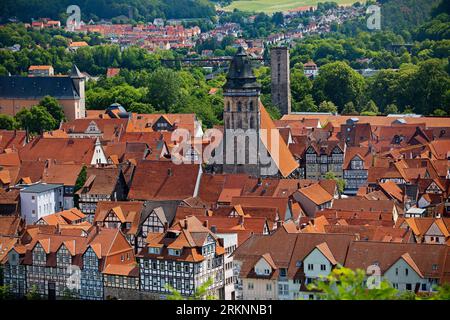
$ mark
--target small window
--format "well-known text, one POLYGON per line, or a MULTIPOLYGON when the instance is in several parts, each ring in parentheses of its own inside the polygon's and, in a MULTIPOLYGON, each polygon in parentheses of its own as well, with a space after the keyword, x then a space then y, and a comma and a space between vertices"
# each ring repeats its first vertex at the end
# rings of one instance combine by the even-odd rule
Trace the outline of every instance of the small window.
POLYGON ((254 287, 253 283, 249 282, 248 285, 248 290, 253 290, 254 288, 254 287))
POLYGON ((405 268, 405 276, 408 276, 409 272, 409 269, 407 268, 405 268))
POLYGON ((314 265, 312 264, 308 264, 308 270, 310 271, 314 270, 314 265))
POLYGON ((326 265, 325 264, 321 264, 321 271, 326 271, 326 265))

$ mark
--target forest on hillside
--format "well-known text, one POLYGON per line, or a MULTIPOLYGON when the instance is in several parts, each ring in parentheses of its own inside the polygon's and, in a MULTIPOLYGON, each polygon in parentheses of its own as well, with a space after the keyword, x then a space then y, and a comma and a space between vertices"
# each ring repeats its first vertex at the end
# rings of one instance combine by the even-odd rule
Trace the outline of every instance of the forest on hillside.
POLYGON ((135 21, 151 21, 155 18, 177 19, 182 18, 201 18, 210 17, 215 15, 214 5, 209 0, 44 0, 2 0, 0 3, 0 18, 3 20, 14 17, 22 21, 29 21, 33 18, 40 18, 45 17, 64 20, 67 18, 66 9, 69 5, 78 5, 81 10, 82 20, 88 20, 111 19, 116 17, 123 16, 129 17, 130 13, 135 21))

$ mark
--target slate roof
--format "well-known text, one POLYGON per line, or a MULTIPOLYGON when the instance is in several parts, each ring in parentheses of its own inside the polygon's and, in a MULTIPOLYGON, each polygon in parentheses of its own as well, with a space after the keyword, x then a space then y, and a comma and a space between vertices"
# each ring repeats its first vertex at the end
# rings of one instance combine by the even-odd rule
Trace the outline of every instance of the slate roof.
POLYGON ((3 98, 28 99, 34 99, 39 100, 48 95, 56 98, 57 99, 80 99, 79 93, 74 85, 73 80, 69 77, 33 77, 11 76, 0 76, 0 97, 3 98))
POLYGON ((247 55, 244 51, 242 47, 240 47, 237 53, 234 57, 230 65, 229 71, 227 75, 227 81, 223 88, 224 90, 231 89, 260 89, 261 85, 256 81, 256 78, 252 70, 251 61, 247 55))
POLYGON ((29 187, 27 187, 21 190, 22 193, 40 193, 49 191, 62 186, 61 184, 50 184, 38 183, 40 184, 33 185, 29 187))

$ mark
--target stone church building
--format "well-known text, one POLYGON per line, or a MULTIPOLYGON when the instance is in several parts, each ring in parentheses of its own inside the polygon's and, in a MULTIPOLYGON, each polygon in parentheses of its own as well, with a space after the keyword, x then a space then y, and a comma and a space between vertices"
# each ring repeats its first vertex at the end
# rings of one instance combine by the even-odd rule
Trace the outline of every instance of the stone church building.
POLYGON ((227 77, 227 81, 223 88, 224 92, 224 109, 223 114, 224 126, 222 143, 217 149, 215 159, 221 159, 223 163, 214 165, 214 171, 226 173, 242 173, 257 177, 277 176, 286 178, 291 177, 296 177, 299 165, 294 158, 289 149, 260 100, 261 86, 257 81, 252 69, 251 60, 241 48, 232 60, 227 77))

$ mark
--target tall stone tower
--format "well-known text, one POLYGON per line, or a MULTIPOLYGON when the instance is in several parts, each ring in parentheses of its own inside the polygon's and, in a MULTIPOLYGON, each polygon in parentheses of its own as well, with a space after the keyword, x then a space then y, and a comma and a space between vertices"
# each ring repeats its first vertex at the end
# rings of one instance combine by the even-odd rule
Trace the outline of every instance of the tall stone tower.
POLYGON ((227 77, 227 81, 223 88, 224 92, 224 107, 223 118, 224 122, 223 153, 224 160, 223 167, 223 173, 244 173, 256 176, 259 176, 259 152, 260 142, 259 133, 261 117, 259 108, 261 85, 257 82, 252 70, 251 61, 241 47, 231 62, 227 77), (251 161, 256 157, 257 161, 251 161))
POLYGON ((290 80, 290 68, 289 49, 286 47, 275 47, 271 49, 271 89, 272 103, 279 108, 281 114, 283 115, 291 113, 291 103, 290 80))

